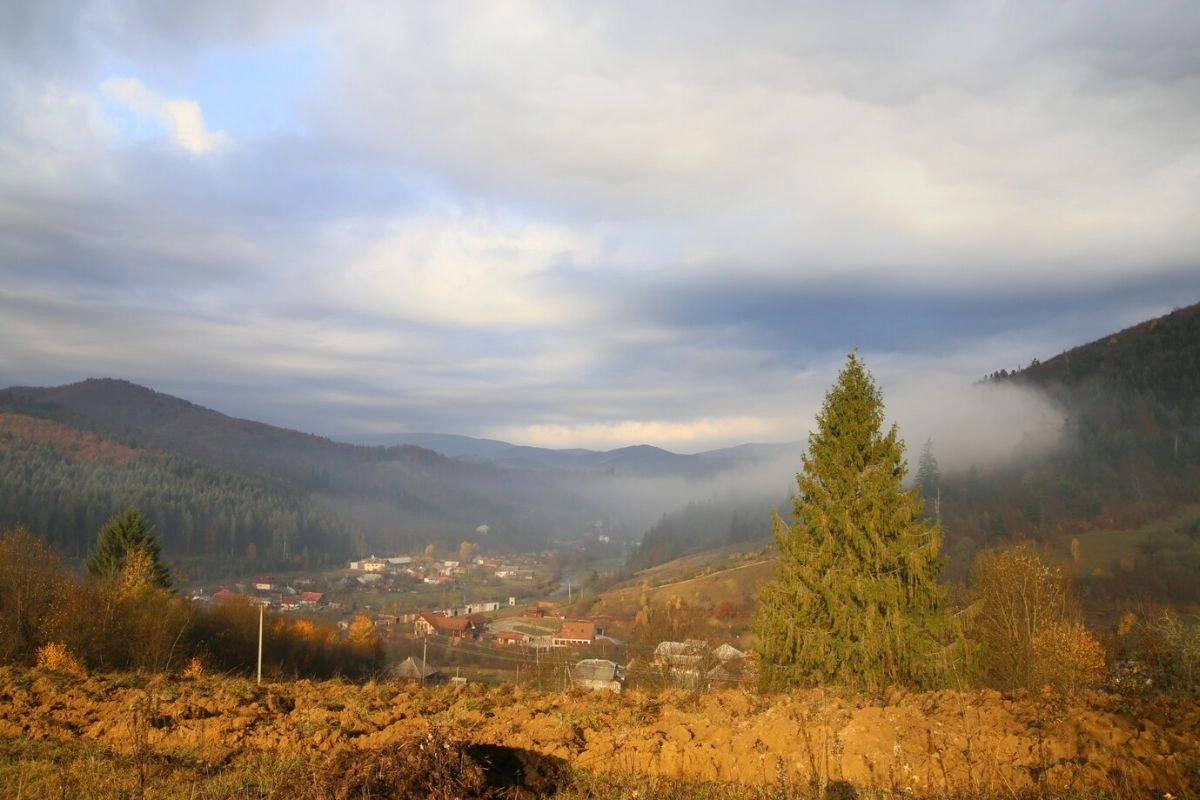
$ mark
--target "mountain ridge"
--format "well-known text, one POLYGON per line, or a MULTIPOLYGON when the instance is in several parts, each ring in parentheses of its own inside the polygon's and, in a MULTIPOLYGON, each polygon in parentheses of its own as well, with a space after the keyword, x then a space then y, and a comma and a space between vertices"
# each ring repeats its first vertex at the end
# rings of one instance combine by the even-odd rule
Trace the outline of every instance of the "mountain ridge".
MULTIPOLYGON (((138 454, 136 477, 124 477, 91 464, 80 481, 91 487, 83 497, 67 483, 55 482, 55 495, 25 495, 11 502, 25 511, 4 516, 5 498, 0 491, 0 523, 48 527, 47 536, 78 542, 95 533, 94 505, 111 514, 139 497, 171 519, 163 527, 189 531, 178 547, 205 550, 190 533, 196 520, 218 529, 204 534, 212 547, 236 555, 241 549, 235 518, 255 519, 254 525, 291 532, 263 540, 283 542, 272 552, 294 552, 296 523, 287 520, 314 518, 307 502, 344 523, 357 548, 420 549, 431 539, 455 546, 485 523, 493 546, 541 550, 550 540, 591 530, 598 517, 645 526, 675 502, 664 497, 652 514, 644 507, 622 506, 622 480, 669 476, 686 480, 711 477, 740 458, 747 463, 766 456, 752 448, 734 448, 710 457, 679 455, 643 444, 606 452, 545 450, 505 444, 494 459, 453 458, 415 444, 365 446, 234 417, 120 378, 92 378, 55 387, 14 386, 0 391, 0 411, 46 420, 135 449, 138 454), (237 488, 236 503, 245 508, 262 480, 282 493, 269 513, 231 512, 223 516, 189 504, 195 494, 183 484, 187 474, 203 474, 237 488), (152 450, 175 458, 170 475, 153 470, 147 461, 152 450), (48 517, 34 505, 82 509, 66 518, 48 517), (184 499, 168 502, 158 496, 164 487, 184 499), (124 485, 125 499, 117 497, 115 487, 124 485), (291 503, 296 512, 278 511, 291 503)), ((60 455, 20 444, 14 452, 35 452, 39 469, 54 471, 60 455)), ((34 425, 13 424, 14 431, 34 430, 34 425)))
POLYGON ((651 474, 657 469, 669 468, 695 475, 729 468, 743 462, 755 462, 799 452, 804 443, 795 441, 774 443, 754 442, 691 453, 679 453, 649 444, 634 444, 608 450, 584 448, 546 448, 454 434, 420 432, 366 435, 343 435, 331 437, 336 441, 362 445, 393 446, 408 444, 425 447, 448 457, 526 469, 568 469, 641 475, 651 474))

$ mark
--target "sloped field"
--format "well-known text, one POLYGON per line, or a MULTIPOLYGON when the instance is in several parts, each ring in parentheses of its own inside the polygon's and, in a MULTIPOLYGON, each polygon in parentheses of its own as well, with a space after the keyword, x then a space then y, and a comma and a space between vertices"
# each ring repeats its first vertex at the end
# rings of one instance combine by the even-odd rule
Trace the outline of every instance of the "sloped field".
POLYGON ((1200 710, 1194 702, 1101 695, 1073 698, 1050 694, 1003 695, 993 692, 894 693, 883 703, 815 690, 765 698, 738 689, 706 694, 629 694, 531 693, 515 687, 417 688, 398 685, 299 682, 258 686, 240 679, 171 680, 113 676, 78 677, 0 668, 0 786, 4 797, 489 797, 584 796, 568 776, 628 774, 669 777, 730 787, 793 787, 796 792, 768 796, 820 796, 837 787, 843 796, 1032 796, 1193 797, 1200 774, 1200 710), (424 775, 430 780, 405 790, 400 773, 424 775), (355 776, 368 788, 340 793, 337 786, 355 776))

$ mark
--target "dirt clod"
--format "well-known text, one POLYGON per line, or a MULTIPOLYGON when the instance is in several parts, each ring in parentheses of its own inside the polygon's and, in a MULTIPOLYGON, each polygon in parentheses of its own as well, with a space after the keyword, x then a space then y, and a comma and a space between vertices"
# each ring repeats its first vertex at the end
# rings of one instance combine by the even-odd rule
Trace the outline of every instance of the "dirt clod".
POLYGON ((434 800, 454 798, 465 800, 522 800, 553 796, 566 773, 564 761, 532 751, 498 745, 465 743, 433 732, 379 747, 364 749, 342 749, 314 768, 298 768, 282 782, 270 796, 274 800, 347 800, 351 798, 378 797, 394 800, 434 800))

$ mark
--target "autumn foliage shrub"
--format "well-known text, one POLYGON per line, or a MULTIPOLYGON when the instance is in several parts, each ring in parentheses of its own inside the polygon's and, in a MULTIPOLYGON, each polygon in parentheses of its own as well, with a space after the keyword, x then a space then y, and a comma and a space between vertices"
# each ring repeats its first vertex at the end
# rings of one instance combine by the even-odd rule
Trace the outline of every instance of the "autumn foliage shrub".
POLYGON ((1122 678, 1136 676, 1139 688, 1194 693, 1200 692, 1200 617, 1183 615, 1169 609, 1154 608, 1139 615, 1130 612, 1117 631, 1118 640, 1123 651, 1122 678))
MULTIPOLYGON (((129 670, 152 673, 210 669, 221 672, 251 674, 256 665, 260 608, 249 598, 211 606, 194 604, 164 587, 156 560, 144 549, 131 549, 113 570, 81 578, 66 569, 58 552, 23 529, 0 533, 0 663, 36 664, 60 672, 91 670, 129 670)), ((264 669, 268 675, 319 678, 338 676, 358 678, 374 675, 383 665, 382 642, 370 619, 363 615, 344 636, 330 623, 266 613, 264 621, 264 669)))
POLYGON ((1081 623, 1075 622, 1054 621, 1046 624, 1034 634, 1031 643, 1033 655, 1030 682, 1033 686, 1049 686, 1069 692, 1092 688, 1100 684, 1105 676, 1105 654, 1102 645, 1081 623))
POLYGON ((39 668, 57 672, 75 675, 81 675, 86 674, 86 670, 77 657, 62 643, 50 642, 38 648, 36 654, 36 663, 39 668))
POLYGON ((38 648, 54 639, 65 622, 62 605, 62 593, 71 580, 58 553, 21 527, 0 534, 0 662, 31 662, 38 648))
POLYGON ((982 682, 995 688, 1004 689, 1051 687, 1071 692, 1097 684, 1104 677, 1105 655, 1102 645, 1083 626, 1071 597, 1069 579, 1062 569, 1045 562, 1031 546, 1022 544, 1013 547, 986 551, 980 554, 972 565, 968 633, 975 646, 977 668, 982 682))

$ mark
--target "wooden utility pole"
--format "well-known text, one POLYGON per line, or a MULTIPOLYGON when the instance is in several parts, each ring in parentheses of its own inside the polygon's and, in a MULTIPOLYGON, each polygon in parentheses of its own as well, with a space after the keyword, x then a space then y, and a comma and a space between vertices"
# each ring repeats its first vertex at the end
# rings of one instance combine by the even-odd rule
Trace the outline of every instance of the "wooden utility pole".
POLYGON ((264 606, 260 601, 259 605, 260 611, 258 638, 257 667, 257 675, 256 682, 261 686, 262 670, 263 635, 264 621, 264 606))

